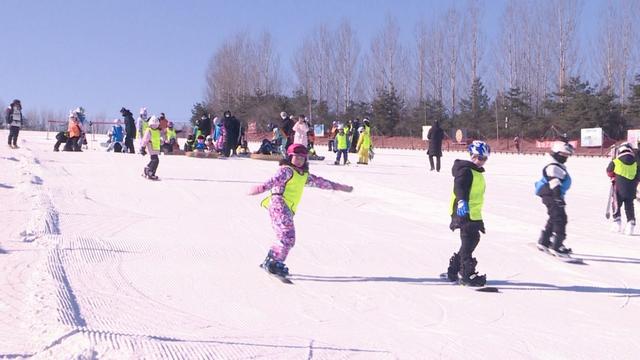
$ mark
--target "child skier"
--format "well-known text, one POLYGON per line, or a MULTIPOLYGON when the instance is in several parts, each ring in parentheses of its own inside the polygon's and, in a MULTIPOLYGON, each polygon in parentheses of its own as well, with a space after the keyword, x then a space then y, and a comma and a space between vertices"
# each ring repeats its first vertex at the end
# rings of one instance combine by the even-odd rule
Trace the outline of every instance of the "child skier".
POLYGON ((201 133, 197 138, 197 142, 195 143, 193 147, 193 151, 202 152, 204 152, 206 149, 207 151, 207 146, 205 143, 205 138, 201 133))
POLYGON ((352 186, 335 183, 310 173, 307 156, 307 148, 300 144, 291 144, 287 150, 287 158, 280 161, 280 166, 277 174, 266 182, 252 187, 249 191, 248 195, 255 195, 270 189, 272 194, 264 199, 260 205, 268 209, 273 229, 276 233, 277 241, 271 248, 261 266, 271 273, 284 277, 288 276, 288 269, 284 263, 289 252, 295 243, 295 229, 293 220, 305 186, 317 187, 323 189, 350 192, 354 190, 352 186))
POLYGON ((485 233, 484 223, 482 219, 482 211, 485 189, 484 166, 490 154, 489 145, 482 141, 474 141, 468 148, 471 157, 471 161, 456 159, 451 171, 454 177, 454 186, 450 204, 451 221, 450 230, 460 229, 461 245, 459 251, 450 258, 447 274, 450 281, 459 281, 464 285, 482 287, 486 282, 486 275, 479 275, 476 271, 477 260, 471 256, 480 240, 480 232, 485 233))
POLYGON ((158 118, 153 114, 148 121, 148 126, 146 129, 141 142, 142 149, 141 151, 142 155, 146 155, 147 151, 150 154, 151 160, 144 169, 143 175, 148 179, 154 180, 158 180, 156 173, 159 163, 159 159, 158 155, 161 149, 161 145, 164 141, 165 136, 164 131, 160 130, 159 127, 160 123, 158 118), (149 150, 145 151, 145 146, 149 150))
POLYGON ((337 150, 336 161, 333 163, 336 165, 340 165, 340 160, 341 156, 344 156, 344 165, 349 164, 348 157, 348 137, 346 133, 342 124, 338 124, 338 132, 335 137, 335 145, 334 145, 337 150))
POLYGON ((610 162, 606 170, 608 175, 615 187, 617 204, 616 210, 613 214, 613 220, 614 222, 613 231, 618 232, 622 232, 621 215, 621 206, 624 202, 625 212, 627 223, 625 233, 629 235, 633 235, 635 224, 635 220, 634 201, 636 197, 636 190, 639 178, 638 167, 633 149, 629 143, 624 143, 617 147, 617 157, 610 162))
POLYGON ((108 152, 112 150, 115 152, 122 152, 123 147, 124 135, 124 129, 120 123, 120 119, 115 119, 114 124, 109 131, 108 134, 110 138, 110 142, 108 147, 106 151, 108 152))
POLYGON ((359 158, 358 164, 363 164, 367 165, 369 161, 369 153, 371 144, 369 135, 368 135, 363 126, 362 126, 357 130, 360 134, 356 148, 357 152, 358 152, 359 158))
POLYGON ((574 152, 573 146, 567 142, 557 142, 552 145, 550 153, 552 161, 543 168, 542 177, 536 184, 536 194, 541 197, 543 203, 547 209, 547 213, 549 217, 538 241, 538 248, 544 251, 548 251, 557 256, 561 256, 568 257, 571 252, 570 248, 565 247, 563 243, 566 237, 567 215, 565 209, 566 204, 564 198, 565 194, 571 186, 571 178, 564 164, 567 160, 574 152))

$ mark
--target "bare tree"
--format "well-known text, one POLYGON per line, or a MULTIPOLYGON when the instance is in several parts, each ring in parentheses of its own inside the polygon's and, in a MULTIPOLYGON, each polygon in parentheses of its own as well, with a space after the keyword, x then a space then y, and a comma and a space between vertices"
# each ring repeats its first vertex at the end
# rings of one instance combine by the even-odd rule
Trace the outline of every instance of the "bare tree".
POLYGON ((402 72, 405 60, 402 46, 399 40, 399 28, 395 19, 388 14, 384 26, 380 33, 374 38, 371 44, 371 48, 369 60, 369 73, 372 78, 374 89, 389 89, 393 87, 400 89, 406 85, 400 79, 404 75, 402 72))
POLYGON ((360 45, 355 33, 350 24, 347 20, 343 20, 337 30, 336 37, 337 40, 335 52, 336 80, 337 80, 336 87, 341 88, 342 98, 342 107, 338 108, 339 104, 336 104, 336 110, 346 112, 348 107, 352 100, 352 95, 354 83, 355 72, 360 50, 360 45))
POLYGON ((462 25, 458 11, 452 7, 447 12, 445 16, 447 25, 445 28, 446 50, 448 65, 449 88, 450 94, 450 110, 452 117, 455 116, 456 110, 458 89, 457 85, 459 68, 460 54, 460 50, 462 43, 462 25))
POLYGON ((431 89, 431 94, 436 101, 444 103, 444 98, 446 71, 445 44, 446 41, 445 36, 446 21, 443 19, 433 23, 429 31, 431 39, 429 50, 427 54, 427 71, 429 75, 429 82, 431 89))
MULTIPOLYGON (((468 0, 466 10, 463 27, 464 31, 463 35, 464 39, 465 63, 466 72, 468 77, 468 83, 467 88, 470 88, 475 80, 479 78, 479 65, 482 58, 482 34, 480 28, 481 14, 481 10, 479 6, 478 0, 468 0)), ((472 111, 476 113, 478 105, 476 99, 472 98, 472 111)))
POLYGON ((429 48, 430 42, 429 29, 426 21, 423 19, 417 23, 415 30, 414 70, 416 85, 416 97, 419 103, 422 103, 426 98, 427 73, 428 61, 428 55, 431 49, 429 48))
POLYGON ((309 39, 305 39, 302 45, 296 52, 292 61, 292 66, 304 95, 308 98, 308 114, 311 115, 312 99, 314 95, 313 92, 313 65, 309 54, 312 54, 313 48, 313 44, 309 39))
POLYGON ((255 60, 256 72, 258 75, 258 88, 265 94, 272 94, 279 93, 280 89, 280 61, 279 57, 274 51, 271 34, 265 30, 261 35, 256 44, 255 55, 255 60))
POLYGON ((551 39, 552 49, 554 49, 554 54, 557 60, 557 89, 562 89, 567 79, 573 71, 576 64, 577 52, 577 43, 576 30, 578 14, 581 8, 581 3, 577 0, 560 0, 547 3, 547 7, 549 16, 554 22, 554 26, 551 39))

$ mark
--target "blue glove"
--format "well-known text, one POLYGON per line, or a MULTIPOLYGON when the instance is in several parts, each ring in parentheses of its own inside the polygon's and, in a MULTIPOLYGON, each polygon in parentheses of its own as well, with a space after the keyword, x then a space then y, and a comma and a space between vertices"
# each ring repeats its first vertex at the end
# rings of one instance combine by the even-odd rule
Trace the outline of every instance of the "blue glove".
POLYGON ((466 215, 467 213, 468 215, 469 210, 467 201, 463 200, 459 200, 457 204, 457 207, 456 214, 461 217, 466 215))

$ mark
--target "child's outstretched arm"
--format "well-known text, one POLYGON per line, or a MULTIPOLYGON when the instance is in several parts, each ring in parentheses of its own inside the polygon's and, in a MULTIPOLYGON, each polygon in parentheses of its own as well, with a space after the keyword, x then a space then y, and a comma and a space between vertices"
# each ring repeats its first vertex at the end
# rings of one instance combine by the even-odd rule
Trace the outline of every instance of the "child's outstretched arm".
POLYGON ((273 193, 278 193, 283 194, 285 186, 287 182, 293 175, 293 170, 289 167, 285 166, 281 166, 275 176, 268 180, 264 184, 256 185, 250 188, 247 194, 250 195, 256 195, 271 189, 273 193))
POLYGON ((351 192, 353 190, 352 186, 341 184, 325 179, 319 176, 314 175, 310 173, 307 180, 306 185, 307 186, 330 190, 335 190, 347 192, 351 192))

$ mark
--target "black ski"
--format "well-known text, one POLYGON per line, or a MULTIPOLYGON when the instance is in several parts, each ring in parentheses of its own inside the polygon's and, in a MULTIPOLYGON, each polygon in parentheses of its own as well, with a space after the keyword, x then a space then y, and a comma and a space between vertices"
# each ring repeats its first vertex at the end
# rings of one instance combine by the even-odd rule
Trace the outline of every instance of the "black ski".
POLYGON ((568 254, 564 255, 560 255, 555 253, 551 250, 542 246, 540 246, 536 243, 528 244, 536 248, 540 252, 550 256, 562 262, 572 264, 576 264, 587 265, 583 260, 579 258, 575 258, 568 254))
POLYGON ((272 273, 261 264, 258 266, 263 269, 268 275, 279 280, 283 283, 293 285, 293 282, 286 276, 284 276, 272 273))
POLYGON ((485 286, 477 287, 465 285, 463 284, 459 281, 449 281, 447 273, 442 273, 438 276, 442 279, 454 285, 458 285, 460 286, 469 288, 479 292, 485 292, 498 293, 500 292, 498 288, 490 286, 485 286))

